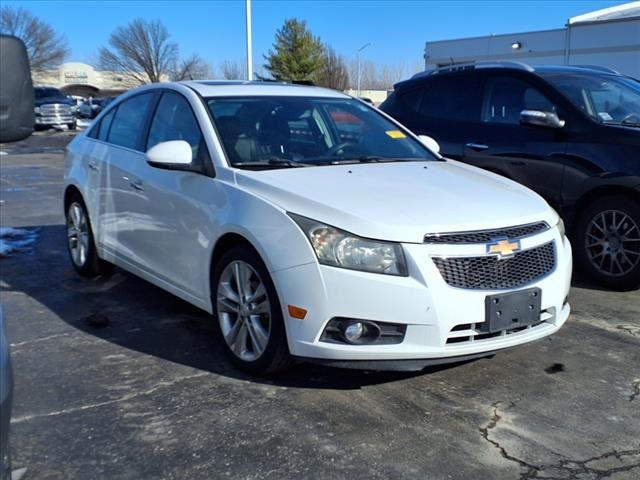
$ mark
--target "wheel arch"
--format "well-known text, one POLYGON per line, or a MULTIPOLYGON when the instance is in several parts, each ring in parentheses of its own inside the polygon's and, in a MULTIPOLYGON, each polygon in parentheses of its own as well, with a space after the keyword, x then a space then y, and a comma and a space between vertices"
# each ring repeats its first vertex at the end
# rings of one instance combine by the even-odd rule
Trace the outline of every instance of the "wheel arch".
POLYGON ((72 184, 65 187, 64 198, 64 209, 65 215, 69 205, 72 197, 76 195, 80 196, 84 203, 84 199, 80 190, 77 186, 72 184))
POLYGON ((603 185, 594 188, 584 193, 575 203, 572 209, 574 213, 570 219, 571 231, 575 235, 580 213, 582 212, 590 205, 594 203, 598 200, 607 196, 623 196, 639 204, 640 204, 640 196, 637 190, 631 187, 622 185, 603 185))

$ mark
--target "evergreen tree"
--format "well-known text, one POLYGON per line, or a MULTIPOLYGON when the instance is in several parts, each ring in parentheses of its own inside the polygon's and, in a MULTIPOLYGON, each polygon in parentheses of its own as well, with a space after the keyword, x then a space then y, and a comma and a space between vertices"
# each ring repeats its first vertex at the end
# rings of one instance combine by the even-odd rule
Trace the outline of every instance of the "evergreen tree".
POLYGON ((323 65, 323 45, 318 37, 314 37, 307 27, 306 22, 295 19, 287 19, 281 29, 277 30, 275 42, 271 51, 264 57, 266 61, 265 67, 276 80, 291 81, 313 81, 323 65))

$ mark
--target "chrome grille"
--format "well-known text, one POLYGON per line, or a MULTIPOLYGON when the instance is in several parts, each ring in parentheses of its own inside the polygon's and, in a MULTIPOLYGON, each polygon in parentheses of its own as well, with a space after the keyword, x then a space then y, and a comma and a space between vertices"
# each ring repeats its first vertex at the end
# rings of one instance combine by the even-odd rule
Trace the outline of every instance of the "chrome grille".
POLYGON ((64 104, 45 104, 40 107, 40 114, 44 116, 68 116, 72 114, 71 106, 64 104))
POLYGON ((541 246, 516 253, 513 257, 499 260, 497 256, 492 255, 476 257, 433 257, 432 259, 448 285, 458 288, 471 289, 494 290, 515 288, 528 284, 541 278, 553 271, 555 264, 555 250, 553 241, 541 246))
POLYGON ((539 233, 550 228, 546 222, 538 222, 530 224, 498 229, 438 234, 427 234, 424 238, 424 243, 437 244, 469 244, 486 243, 497 238, 505 238, 512 239, 519 238, 539 233))

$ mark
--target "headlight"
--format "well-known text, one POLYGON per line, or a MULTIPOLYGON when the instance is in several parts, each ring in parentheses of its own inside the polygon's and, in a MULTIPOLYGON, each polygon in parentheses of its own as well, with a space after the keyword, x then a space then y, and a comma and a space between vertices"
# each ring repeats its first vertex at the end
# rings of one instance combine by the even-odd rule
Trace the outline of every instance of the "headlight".
POLYGON ((560 217, 557 226, 561 236, 562 239, 566 234, 565 226, 563 221, 560 217))
POLYGON ((565 226, 563 221, 558 212, 554 210, 554 211, 558 216, 558 222, 556 225, 559 231, 561 238, 563 238, 566 234, 565 226))
POLYGON ((39 114, 40 112, 40 107, 35 107, 34 109, 34 113, 39 114))
POLYGON ((310 242, 320 263, 325 265, 367 272, 403 276, 407 276, 407 268, 402 248, 399 243, 386 242, 362 238, 322 223, 289 212, 290 217, 294 220, 306 235, 310 242))

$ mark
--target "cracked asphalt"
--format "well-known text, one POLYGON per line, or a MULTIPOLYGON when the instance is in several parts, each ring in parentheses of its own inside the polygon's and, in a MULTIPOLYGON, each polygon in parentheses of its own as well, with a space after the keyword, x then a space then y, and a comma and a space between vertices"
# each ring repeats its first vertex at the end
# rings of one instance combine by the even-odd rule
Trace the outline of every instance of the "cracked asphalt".
POLYGON ((0 146, 0 222, 3 227, 19 227, 36 234, 36 239, 0 261, 0 297, 7 321, 16 381, 11 439, 14 467, 28 467, 27 479, 347 479, 518 479, 635 480, 640 478, 640 292, 606 292, 577 279, 571 293, 572 315, 565 327, 551 338, 500 353, 492 358, 410 374, 347 371, 303 364, 269 380, 248 377, 229 366, 213 334, 210 316, 120 269, 107 279, 89 280, 75 276, 66 255, 61 201, 64 145, 73 137, 69 132, 44 132, 17 144, 0 146))

